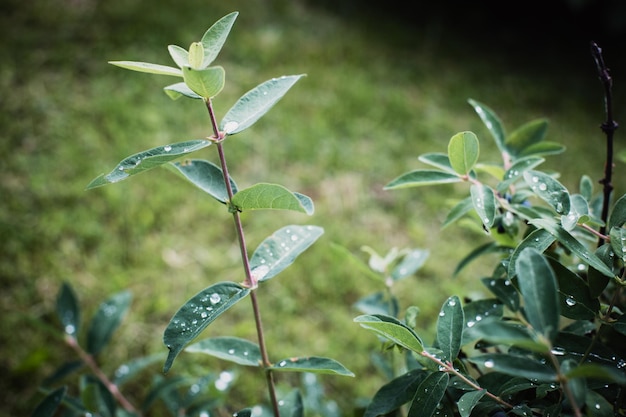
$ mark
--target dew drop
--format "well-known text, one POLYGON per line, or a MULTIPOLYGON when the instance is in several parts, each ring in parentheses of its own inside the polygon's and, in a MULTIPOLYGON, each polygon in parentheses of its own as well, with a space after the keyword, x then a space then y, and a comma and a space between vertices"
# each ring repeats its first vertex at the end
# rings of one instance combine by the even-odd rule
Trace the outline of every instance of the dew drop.
POLYGON ((484 362, 484 366, 487 368, 493 368, 495 366, 495 362, 494 364, 493 360, 487 360, 484 362))
POLYGON ((570 307, 576 306, 577 302, 572 296, 566 298, 565 303, 570 307))
POLYGON ((119 171, 123 171, 124 169, 124 167, 120 165, 118 168, 119 171))
POLYGON ((472 327, 475 325, 475 321, 468 321, 467 324, 467 326, 471 328, 472 327))
POLYGON ((444 317, 445 315, 446 314, 442 311, 440 311, 439 315, 440 317, 444 317))
POLYGON ((279 364, 280 367, 284 367, 287 363, 287 362, 283 360, 283 362, 282 360, 279 364))
POLYGON ((164 146, 163 150, 166 152, 170 152, 172 149, 173 148, 169 145, 165 145, 167 146, 164 146))
POLYGON ((532 182, 537 183, 538 183, 539 179, 537 176, 533 176, 532 178, 532 182))
POLYGON ((215 293, 213 293, 212 295, 211 293, 209 300, 211 303, 212 304, 216 304, 220 302, 221 301, 221 297, 219 294, 215 293))
POLYGON ((201 318, 207 318, 208 314, 207 313, 203 311, 201 314, 201 318))
POLYGON ((454 307, 456 305, 456 301, 453 299, 451 299, 448 303, 449 306, 454 307))
POLYGON ((115 376, 118 378, 122 377, 128 374, 130 370, 130 368, 126 365, 121 365, 115 372, 115 376))
POLYGON ((69 324, 65 326, 64 330, 66 334, 71 335, 75 334, 76 333, 76 329, 74 325, 70 324, 69 324))
POLYGON ((235 350, 231 348, 231 349, 228 350, 228 353, 232 355, 235 353, 235 350))
POLYGON ((539 189, 539 190, 544 191, 548 190, 547 189, 547 185, 544 183, 542 183, 538 185, 539 189))
POLYGON ((296 235, 292 235, 291 238, 292 241, 294 241, 298 240, 298 236, 296 235))

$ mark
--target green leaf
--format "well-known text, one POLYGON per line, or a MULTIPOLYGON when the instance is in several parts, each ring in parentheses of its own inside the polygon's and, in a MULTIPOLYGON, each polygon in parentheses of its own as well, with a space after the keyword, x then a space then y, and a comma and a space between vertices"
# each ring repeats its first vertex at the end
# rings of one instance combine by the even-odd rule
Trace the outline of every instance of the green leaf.
POLYGON ((114 377, 113 382, 119 387, 120 387, 137 375, 143 370, 154 363, 159 362, 165 358, 165 354, 160 353, 138 358, 130 361, 118 367, 114 373, 114 377))
POLYGON ((258 367, 262 365, 262 357, 258 345, 247 340, 235 337, 223 336, 225 337, 219 337, 204 339, 185 348, 186 352, 207 354, 218 358, 246 366, 258 367))
POLYGON ((419 169, 404 174, 393 180, 384 187, 385 190, 404 188, 442 184, 462 182, 462 179, 459 175, 437 170, 425 170, 419 169))
POLYGON ((263 209, 286 210, 295 211, 312 215, 314 211, 314 206, 312 200, 308 197, 301 194, 292 192, 281 185, 264 183, 259 183, 247 188, 239 191, 233 196, 232 203, 239 211, 263 209))
POLYGON ((614 227, 619 227, 623 226, 626 222, 626 194, 617 200, 612 209, 607 226, 609 231, 614 227))
POLYGON ((487 277, 481 279, 481 282, 505 305, 512 311, 518 311, 520 306, 520 301, 519 294, 509 279, 502 279, 487 277))
POLYGON ((492 371, 498 371, 505 374, 517 377, 521 377, 538 382, 551 382, 557 380, 557 374, 553 369, 537 360, 527 357, 496 353, 490 353, 469 358, 469 361, 486 369, 492 371))
POLYGON ((462 334, 465 326, 465 322, 463 310, 460 299, 456 296, 452 296, 442 305, 437 322, 437 331, 436 335, 438 347, 443 353, 443 360, 451 362, 455 360, 460 350, 462 338, 462 334))
POLYGON ((153 148, 130 156, 121 161, 109 174, 103 174, 92 181, 86 188, 90 189, 113 183, 115 183, 164 164, 177 158, 204 148, 210 146, 211 142, 207 140, 191 140, 153 148))
POLYGON ((621 315, 618 319, 618 320, 613 323, 613 328, 620 333, 624 335, 626 335, 626 315, 621 315))
POLYGON ((482 390, 468 392, 464 394, 460 398, 457 403, 459 414, 463 417, 469 417, 472 411, 485 394, 486 390, 482 389, 482 390))
POLYGON ((512 279, 517 275, 516 270, 516 262, 521 252, 527 248, 532 248, 541 253, 548 249, 556 239, 553 235, 546 230, 542 229, 536 229, 529 234, 515 249, 509 258, 508 269, 508 276, 512 279))
POLYGON ((219 66, 210 67, 205 69, 196 70, 191 67, 185 66, 183 69, 183 74, 185 83, 192 91, 205 99, 209 99, 216 96, 223 89, 225 82, 225 72, 223 67, 219 66))
POLYGON ((183 66, 183 74, 185 67, 190 67, 195 70, 199 70, 204 69, 203 65, 204 55, 204 49, 203 45, 199 42, 193 42, 190 46, 188 54, 188 64, 183 66))
POLYGON ((476 136, 473 132, 466 131, 458 133, 451 138, 448 145, 448 155, 451 167, 453 168, 455 172, 461 175, 468 175, 478 161, 479 153, 479 142, 476 136))
POLYGON ((497 206, 498 206, 494 192, 490 187, 482 184, 473 184, 470 189, 473 205, 482 222, 488 230, 493 226, 497 212, 497 206))
POLYGON ((143 62, 127 61, 109 61, 109 65, 110 64, 123 68, 139 72, 180 77, 183 77, 182 69, 162 65, 143 62))
POLYGON ((626 229, 622 227, 612 227, 610 230, 610 244, 613 251, 622 262, 626 262, 626 229))
POLYGON ((80 327, 80 306, 73 290, 69 283, 64 282, 58 294, 56 301, 56 311, 64 331, 68 335, 76 338, 80 327))
POLYGON ((63 400, 67 391, 67 386, 63 386, 51 392, 40 402, 32 413, 31 417, 52 417, 56 415, 56 411, 59 406, 63 400))
POLYGON ((95 355, 99 353, 110 340, 113 334, 120 324, 129 307, 132 297, 129 291, 124 291, 114 295, 100 305, 90 323, 87 340, 87 350, 90 354, 95 355))
POLYGON ((401 261, 391 272, 391 278, 395 281, 397 281, 412 275, 423 266, 430 253, 428 250, 414 249, 409 252, 403 257, 401 261))
POLYGON ((505 144, 510 153, 516 156, 522 153, 527 148, 544 140, 548 126, 548 121, 545 119, 537 119, 539 120, 534 120, 523 125, 511 133, 506 140, 505 144))
POLYGON ((485 244, 478 247, 473 250, 461 260, 455 269, 452 275, 457 275, 470 263, 479 257, 487 254, 494 253, 510 253, 511 248, 499 245, 497 242, 489 242, 485 244))
POLYGON ((253 275, 259 281, 265 281, 275 276, 294 262, 297 257, 314 243, 324 232, 323 228, 316 226, 306 225, 308 226, 290 225, 279 229, 261 243, 255 251, 250 259, 250 265, 253 275))
MULTIPOLYGON (((171 168, 171 170, 179 174, 197 187, 210 195, 221 203, 227 203, 229 199, 223 175, 221 168, 209 161, 194 159, 179 162, 171 163, 165 166, 171 168)), ((229 177, 233 193, 237 193, 237 186, 233 179, 229 177)))
POLYGON ((102 382, 93 375, 82 375, 80 382, 80 392, 82 402, 89 411, 102 417, 114 417, 116 414, 116 402, 112 394, 102 382))
POLYGON ((561 223, 564 229, 568 231, 572 230, 576 227, 579 222, 583 222, 587 221, 589 212, 589 208, 587 202, 582 195, 578 194, 574 194, 570 196, 570 210, 568 214, 561 216, 561 223))
POLYGON ((408 413, 408 417, 430 417, 434 415, 441 400, 445 394, 450 376, 446 373, 440 372, 434 372, 424 379, 417 389, 416 393, 408 413))
POLYGON ((479 322, 474 326, 466 330, 468 340, 482 340, 495 345, 500 345, 515 346, 536 352, 543 353, 548 353, 550 348, 549 346, 536 340, 532 333, 523 325, 497 320, 484 320, 479 322))
MULTIPOLYGON (((594 268, 590 267, 587 274, 587 279, 591 296, 595 298, 599 297, 604 291, 610 281, 610 277, 594 268)), ((613 268, 615 263, 615 257, 610 244, 608 242, 596 249, 595 254, 598 259, 606 265, 608 269, 613 268)), ((618 273, 617 270, 615 276, 618 273)))
POLYGON ((498 148, 502 152, 506 152, 505 141, 505 133, 501 122, 493 110, 481 103, 470 98, 468 101, 485 125, 493 137, 498 148))
POLYGON ((583 378, 600 380, 605 382, 614 383, 621 385, 626 385, 626 376, 621 370, 607 366, 591 363, 584 363, 574 367, 566 372, 565 376, 569 379, 579 378, 583 378))
POLYGON ((511 185, 519 179, 522 178, 523 173, 536 167, 545 161, 545 159, 540 157, 526 157, 517 159, 505 173, 503 177, 501 182, 497 185, 497 189, 500 193, 504 193, 508 188, 511 185))
POLYGON ((559 299, 561 308, 561 314, 565 317, 576 320, 593 320, 601 307, 597 298, 591 296, 589 288, 586 282, 576 274, 556 260, 550 259, 550 264, 557 278, 558 284, 559 299))
POLYGON ((366 409, 363 417, 375 417, 384 415, 388 415, 413 399, 419 385, 425 378, 425 372, 413 370, 398 377, 385 384, 377 391, 372 400, 366 409))
POLYGON ((246 129, 252 125, 272 108, 304 74, 299 75, 283 76, 279 78, 274 78, 261 84, 244 94, 226 114, 220 124, 220 130, 224 131, 226 134, 233 135, 246 129))
POLYGON ((542 141, 542 142, 531 145, 521 151, 518 157, 525 157, 535 155, 552 155, 559 154, 564 152, 566 148, 562 145, 558 143, 549 141, 542 141))
POLYGON ((597 392, 591 390, 587 390, 585 394, 585 405, 587 410, 593 410, 593 417, 615 417, 614 406, 603 396, 597 392))
MULTIPOLYGON (((304 417, 304 406, 301 393, 299 389, 293 389, 286 397, 282 398, 279 402, 279 415, 285 417, 304 417)), ((235 416, 240 417, 240 413, 235 416)))
POLYGON ((535 194, 553 207, 558 214, 567 214, 570 210, 570 198, 569 193, 563 185, 551 176, 540 171, 529 170, 523 173, 524 178, 527 183, 535 194))
POLYGON ((168 371, 171 367, 175 358, 189 342, 199 335, 206 327, 232 306, 249 294, 250 290, 236 283, 230 282, 220 282, 201 291, 185 303, 174 315, 164 332, 163 341, 169 350, 169 354, 164 366, 164 372, 168 371))
POLYGON ((414 352, 419 353, 424 350, 422 341, 413 330, 398 320, 390 316, 380 315, 360 315, 353 320, 364 328, 371 330, 381 336, 386 338, 399 345, 414 352))
POLYGON ((544 335, 547 340, 554 341, 558 331, 560 313, 556 278, 550 266, 541 253, 532 248, 526 248, 519 255, 516 261, 516 269, 520 291, 523 297, 527 319, 536 331, 544 335))
POLYGON ((464 317, 466 322, 463 334, 463 339, 461 343, 462 346, 472 341, 469 337, 468 329, 473 327, 484 320, 489 319, 501 318, 503 315, 503 305, 498 299, 480 299, 482 300, 473 301, 465 304, 463 308, 464 312, 464 317))
POLYGON ((293 357, 278 361, 278 362, 270 367, 270 369, 277 371, 308 372, 322 374, 331 374, 354 377, 355 375, 341 364, 333 359, 320 357, 293 357))
POLYGON ((205 68, 209 66, 217 57, 223 46, 238 15, 238 12, 232 12, 220 19, 209 28, 202 37, 201 42, 204 48, 204 58, 202 66, 205 68))
POLYGON ((593 195, 593 180, 587 175, 582 175, 579 184, 579 191, 581 195, 585 198, 587 202, 591 202, 593 195))
POLYGON ((418 160, 424 163, 456 175, 455 171, 450 164, 450 160, 447 154, 441 153, 428 153, 419 156, 418 160))
POLYGON ((184 82, 180 82, 164 87, 165 92, 171 99, 176 100, 182 96, 194 99, 203 99, 203 97, 197 94, 190 89, 184 82))
POLYGON ((443 229, 461 218, 468 213, 474 208, 473 201, 471 197, 467 197, 455 205, 448 214, 441 228, 443 229))
POLYGON ((575 254, 583 261, 608 277, 612 278, 615 276, 612 270, 593 253, 586 248, 583 244, 561 227, 552 221, 544 219, 534 219, 529 221, 532 225, 546 230, 555 237, 558 241, 575 254))
POLYGON ((189 52, 183 48, 179 46, 175 45, 168 45, 168 51, 173 60, 179 68, 189 65, 189 52))

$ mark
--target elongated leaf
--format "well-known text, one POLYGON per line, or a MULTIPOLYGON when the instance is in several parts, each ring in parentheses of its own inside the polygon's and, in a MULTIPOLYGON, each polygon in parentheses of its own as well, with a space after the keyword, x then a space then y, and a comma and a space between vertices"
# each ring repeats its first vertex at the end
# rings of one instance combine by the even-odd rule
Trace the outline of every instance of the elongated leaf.
POLYGON ((116 414, 116 402, 112 394, 102 382, 93 375, 82 375, 80 382, 80 392, 82 402, 89 411, 103 417, 114 417, 116 414))
POLYGON ((498 148, 502 152, 506 152, 507 150, 505 146, 505 133, 501 122, 493 110, 481 103, 470 98, 468 101, 485 125, 493 137, 498 148))
POLYGON ((566 148, 562 145, 558 143, 549 141, 542 141, 542 142, 531 145, 527 147, 520 152, 518 156, 520 157, 524 157, 536 155, 552 155, 559 154, 564 152, 566 148))
POLYGON ((324 232, 323 228, 316 226, 306 225, 308 226, 290 225, 279 229, 263 241, 255 251, 250 259, 250 266, 253 274, 258 281, 265 281, 275 276, 294 262, 296 258, 316 241, 324 232))
POLYGON ((408 413, 408 417, 430 417, 434 415, 440 402, 446 391, 449 380, 449 376, 447 373, 439 372, 434 372, 424 379, 417 389, 416 393, 408 413))
POLYGON ((216 357, 242 365, 247 366, 259 367, 262 363, 262 358, 258 345, 247 340, 235 337, 223 336, 225 337, 219 337, 204 339, 185 348, 186 352, 207 354, 216 357))
POLYGON ((471 211, 474 207, 471 196, 462 200, 453 207, 451 211, 447 215, 445 220, 441 227, 443 229, 458 220, 471 211))
POLYGON ((473 250, 461 260, 455 269, 452 275, 457 275, 462 270, 470 263, 475 260, 479 257, 487 254, 494 253, 510 253, 511 248, 499 245, 497 242, 489 242, 485 244, 478 247, 473 250))
POLYGON ((205 69, 196 70, 191 67, 185 66, 183 69, 183 74, 185 83, 191 90, 205 99, 208 99, 216 96, 223 89, 225 82, 225 72, 223 67, 219 66, 210 67, 205 69))
POLYGON ((450 164, 450 160, 447 154, 443 153, 429 153, 418 156, 418 160, 422 162, 445 171, 456 175, 455 171, 450 164))
POLYGON ((360 315, 353 320, 364 328, 371 330, 380 335, 405 348, 418 353, 424 350, 422 341, 414 331, 405 324, 390 316, 380 315, 360 315))
POLYGON ((248 128, 271 109, 303 75, 291 75, 278 78, 274 78, 261 84, 244 94, 226 114, 220 124, 220 129, 230 135, 238 133, 248 128))
POLYGON ((503 279, 487 277, 481 279, 481 282, 505 305, 512 311, 518 311, 520 306, 520 301, 519 294, 509 279, 503 279))
POLYGON ((461 417, 469 417, 471 413, 474 408, 485 394, 487 390, 483 390, 473 391, 465 393, 458 401, 457 405, 461 417))
POLYGON ((610 241, 611 247, 616 256, 624 262, 626 262, 626 229, 622 227, 614 227, 610 229, 610 241))
POLYGON ((203 99, 203 97, 197 94, 190 89, 184 82, 180 82, 164 87, 165 92, 171 99, 176 100, 181 97, 186 97, 194 99, 203 99))
POLYGON ((443 360, 451 362, 455 360, 460 350, 462 338, 462 334, 465 326, 465 322, 463 310, 460 299, 456 296, 452 296, 442 305, 437 322, 437 332, 436 336, 439 349, 443 351, 443 360))
POLYGON ((159 362, 165 358, 165 354, 159 353, 148 356, 138 358, 121 365, 115 370, 113 382, 119 387, 123 385, 139 374, 143 370, 154 363, 159 362))
POLYGON ((384 189, 388 190, 393 189, 404 188, 442 184, 462 182, 462 178, 458 174, 454 174, 442 171, 434 170, 425 170, 419 169, 403 174, 385 185, 384 189))
POLYGON ((545 161, 545 159, 540 157, 526 157, 517 159, 509 169, 505 173, 503 177, 501 182, 497 185, 497 189, 500 193, 504 193, 510 185, 520 179, 525 171, 530 170, 536 167, 545 161))
POLYGON ((537 382, 549 382, 556 381, 556 371, 545 364, 527 357, 496 353, 490 353, 469 358, 469 361, 488 370, 496 371, 513 376, 526 378, 530 380, 537 380, 537 382))
POLYGON ((67 386, 63 386, 51 392, 40 402, 32 413, 31 417, 53 417, 56 413, 57 409, 63 400, 67 391, 67 386))
POLYGON ((565 376, 568 378, 584 378, 601 380, 607 382, 616 383, 622 385, 626 384, 626 377, 623 372, 618 369, 607 366, 591 363, 583 363, 585 364, 578 365, 570 370, 568 370, 565 376))
POLYGON ((561 314, 565 317, 577 320, 592 320, 601 307, 597 298, 591 296, 589 287, 583 279, 561 263, 553 259, 548 260, 557 278, 561 314))
POLYGON ((587 249, 584 245, 560 226, 553 222, 545 219, 534 219, 528 221, 535 226, 546 230, 555 237, 558 241, 575 254, 584 262, 591 266, 606 276, 611 278, 615 276, 612 270, 593 253, 587 249))
POLYGON ((119 182, 131 176, 136 175, 164 164, 182 156, 210 146, 211 142, 207 140, 191 140, 153 148, 130 156, 121 161, 109 174, 103 174, 93 180, 86 188, 90 189, 113 183, 119 182))
POLYGON ((189 382, 190 378, 177 377, 169 378, 160 378, 154 383, 144 400, 141 406, 142 411, 146 412, 152 407, 157 400, 161 399, 167 403, 168 399, 168 393, 181 386, 189 382))
POLYGON ((544 140, 548 126, 548 121, 545 119, 537 119, 523 125, 511 133, 506 139, 505 144, 510 153, 516 156, 523 152, 527 148, 544 140))
POLYGON ((619 227, 623 226, 626 222, 626 194, 617 200, 612 209, 610 215, 607 227, 609 231, 614 227, 619 227))
POLYGON ((470 189, 473 205, 482 222, 488 229, 492 227, 495 221, 497 210, 497 202, 493 190, 488 186, 481 184, 473 184, 470 189))
POLYGON ((523 173, 524 178, 527 183, 535 194, 552 206, 558 214, 567 214, 570 210, 570 197, 566 188, 559 182, 547 174, 540 171, 529 170, 523 173))
POLYGON ((312 215, 314 211, 314 206, 312 200, 308 197, 301 194, 292 192, 281 185, 264 183, 259 183, 247 188, 239 191, 234 196, 231 203, 240 211, 261 209, 290 210, 312 215))
POLYGON ((80 307, 75 294, 72 288, 68 283, 64 282, 58 294, 56 302, 56 307, 57 313, 65 334, 76 338, 80 327, 80 307))
POLYGON ((556 278, 546 259, 536 249, 526 248, 520 254, 516 261, 516 269, 519 287, 525 303, 525 312, 529 322, 537 332, 541 333, 548 341, 554 341, 558 330, 560 312, 557 288, 556 278))
POLYGON ((166 75, 170 76, 183 77, 182 69, 162 65, 143 62, 129 61, 109 61, 110 64, 126 69, 135 71, 160 75, 166 75))
POLYGON ((536 229, 527 236, 515 249, 509 258, 508 269, 508 275, 512 280, 516 275, 516 262, 521 252, 527 248, 532 248, 541 253, 548 249, 556 239, 553 235, 546 230, 542 229, 536 229))
POLYGON ((412 250, 404 256, 399 264, 395 267, 391 273, 391 278, 395 281, 400 280, 413 274, 422 267, 429 256, 430 252, 427 250, 415 249, 412 250))
POLYGON ((479 142, 474 132, 461 132, 453 136, 450 140, 448 146, 448 157, 451 165, 455 172, 461 175, 468 175, 478 161, 479 153, 479 142))
POLYGON ((238 15, 238 12, 232 12, 221 18, 208 29, 202 37, 201 42, 204 48, 204 54, 203 67, 206 68, 215 60, 222 48, 238 15))
MULTIPOLYGON (((304 417, 304 406, 302 396, 299 389, 293 389, 286 397, 282 398, 279 402, 279 412, 280 416, 287 417, 304 417)), ((238 415, 233 417, 240 417, 238 415)))
MULTIPOLYGON (((171 167, 173 171, 179 173, 184 178, 222 203, 226 203, 229 198, 221 168, 211 162, 203 160, 193 159, 182 162, 169 163, 166 167, 171 167)), ((231 177, 230 182, 233 193, 237 193, 237 185, 231 177)))
MULTIPOLYGON (((600 272, 593 267, 589 267, 587 273, 587 278, 590 294, 594 298, 599 297, 604 291, 610 281, 610 277, 605 274, 600 272)), ((611 247, 610 243, 606 243, 595 250, 595 254, 600 261, 607 265, 607 268, 614 270, 614 274, 618 276, 620 267, 615 268, 615 257, 611 247)))
POLYGON ((132 297, 129 291, 124 291, 114 295, 100 305, 90 323, 88 331, 87 346, 87 350, 90 354, 95 355, 101 351, 110 340, 114 332, 119 326, 129 307, 132 297))
POLYGON ((309 372, 323 374, 331 374, 354 377, 355 375, 341 364, 333 359, 320 357, 293 357, 279 361, 269 368, 278 371, 309 372))
POLYGON ((550 347, 539 341, 530 333, 526 327, 518 324, 489 319, 479 322, 474 326, 466 329, 468 340, 482 340, 490 343, 496 345, 515 346, 541 353, 549 353, 550 347))
POLYGON ((189 55, 188 51, 181 47, 176 45, 168 45, 168 51, 173 60, 179 68, 189 65, 189 55))
POLYGON ((413 399, 419 385, 426 378, 426 373, 414 370, 394 379, 380 388, 373 397, 371 402, 366 409, 363 417, 375 417, 383 415, 387 415, 396 410, 413 399))
POLYGON ((164 332, 163 341, 169 350, 169 353, 164 366, 164 372, 168 371, 172 365, 174 360, 187 344, 196 337, 211 323, 232 306, 249 294, 250 290, 236 283, 230 282, 220 282, 201 291, 185 303, 174 315, 164 332))

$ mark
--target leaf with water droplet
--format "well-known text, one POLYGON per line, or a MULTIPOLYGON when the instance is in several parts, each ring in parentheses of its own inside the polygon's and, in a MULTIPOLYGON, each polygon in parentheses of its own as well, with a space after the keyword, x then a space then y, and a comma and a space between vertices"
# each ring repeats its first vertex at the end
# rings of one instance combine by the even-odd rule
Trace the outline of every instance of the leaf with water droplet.
POLYGON ((98 379, 93 375, 82 375, 80 379, 80 400, 88 412, 104 417, 111 417, 116 415, 116 402, 110 390, 98 379))
POLYGON ((518 292, 509 279, 505 279, 489 277, 481 278, 481 281, 487 289, 488 289, 505 305, 512 311, 518 311, 520 306, 520 300, 518 292))
POLYGON ((424 350, 422 341, 412 328, 409 327, 395 318, 390 316, 375 314, 377 315, 362 315, 355 318, 354 321, 363 327, 374 332, 379 335, 407 349, 419 353, 424 350))
POLYGON ((623 226, 626 222, 626 193, 616 201, 611 210, 611 211, 607 227, 609 231, 614 227, 619 227, 623 226))
POLYGON ((479 154, 479 142, 476 136, 473 132, 466 131, 458 133, 451 138, 448 145, 448 156, 451 166, 457 174, 464 175, 468 175, 475 165, 478 160, 479 154))
POLYGON ((458 400, 457 405, 461 417, 470 417, 471 413, 474 408, 486 393, 485 389, 468 392, 462 395, 460 399, 458 400))
MULTIPOLYGON (((463 306, 465 325, 466 329, 471 328, 485 319, 491 319, 503 317, 503 311, 504 311, 502 302, 494 298, 489 299, 483 299, 474 301, 467 303, 463 306)), ((462 346, 472 341, 469 337, 472 335, 466 330, 464 330, 461 345, 462 346)))
POLYGON ((80 306, 76 296, 70 284, 64 282, 58 293, 56 301, 56 311, 64 331, 66 334, 75 338, 77 337, 80 325, 80 306))
POLYGON ((501 152, 506 152, 507 150, 505 144, 505 134, 503 126, 500 120, 494 111, 487 106, 473 99, 469 99, 468 101, 483 122, 494 139, 495 142, 501 152))
POLYGON ((47 394, 42 401, 38 404, 33 412, 31 417, 51 417, 56 415, 56 411, 61 403, 65 397, 67 390, 67 386, 63 386, 56 389, 47 394))
POLYGON ((266 81, 244 94, 226 114, 220 124, 220 130, 224 131, 224 128, 228 123, 235 122, 237 127, 230 130, 228 134, 233 135, 242 131, 248 128, 252 125, 272 108, 304 74, 298 75, 284 76, 266 81))
POLYGON ((308 226, 290 225, 279 229, 261 243, 255 251, 250 259, 250 266, 253 273, 262 268, 263 274, 255 277, 259 282, 268 280, 276 275, 293 263, 298 256, 312 245, 324 232, 323 228, 316 226, 306 225, 308 226))
POLYGON ((90 354, 95 355, 101 351, 110 340, 114 332, 118 328, 130 305, 132 294, 128 291, 124 291, 114 295, 100 305, 92 319, 89 326, 87 338, 87 350, 90 354))
POLYGON ((376 393, 365 411, 363 417, 376 417, 384 415, 388 415, 413 399, 418 386, 426 377, 428 373, 418 370, 413 370, 395 378, 381 387, 376 393))
POLYGON ((397 281, 412 275, 423 266, 430 254, 429 250, 417 249, 413 249, 404 255, 398 265, 391 271, 391 278, 395 281, 397 281))
POLYGON ((264 209, 285 210, 290 210, 312 215, 314 211, 314 205, 311 199, 303 194, 292 192, 281 185, 264 183, 258 183, 248 188, 241 190, 235 194, 231 202, 239 211, 264 209))
POLYGON ((465 322, 463 310, 460 299, 456 296, 452 296, 445 301, 442 306, 440 312, 437 322, 437 333, 436 335, 438 347, 443 351, 443 360, 451 362, 455 360, 460 350, 463 331, 465 326, 465 322))
POLYGON ((549 353, 550 347, 538 340, 525 326, 515 323, 502 321, 498 318, 481 320, 466 330, 467 335, 466 340, 474 342, 480 340, 487 342, 494 345, 515 346, 540 353, 549 353))
POLYGON ((424 379, 420 384, 417 389, 408 413, 408 417, 417 417, 432 416, 437 410, 437 408, 443 397, 446 391, 449 380, 449 374, 442 372, 433 372, 424 379))
POLYGON ((211 323, 232 306, 249 294, 251 290, 233 282, 220 282, 201 291, 186 302, 173 316, 164 332, 163 341, 170 351, 164 366, 164 372, 168 372, 176 357, 190 341, 196 337, 211 323))
POLYGON ((480 219, 487 229, 491 228, 493 226, 496 216, 497 207, 498 205, 496 200, 494 191, 490 187, 483 184, 475 184, 470 187, 471 196, 474 208, 480 219))
POLYGON ((201 40, 201 42, 204 48, 203 61, 202 66, 205 68, 209 66, 217 57, 223 46, 238 15, 238 12, 232 12, 221 18, 210 27, 204 34, 201 40))
POLYGON ((542 253, 549 248, 556 239, 553 235, 546 230, 542 229, 537 229, 533 231, 520 242, 511 255, 509 259, 508 268, 508 275, 512 280, 516 275, 516 261, 522 251, 527 248, 532 248, 542 253))
POLYGON ((469 361, 480 366, 484 366, 493 371, 497 371, 509 375, 517 377, 522 377, 540 382, 550 382, 558 380, 555 370, 538 360, 525 356, 518 356, 509 354, 493 353, 488 354, 480 355, 469 358, 469 361))
POLYGON ((626 228, 622 227, 614 227, 610 229, 610 241, 611 247, 616 256, 624 262, 626 262, 626 228))
POLYGON ((119 387, 120 387, 138 375, 143 370, 154 363, 159 362, 165 358, 165 353, 158 353, 152 355, 140 357, 136 359, 134 359, 119 366, 114 373, 113 383, 119 387))
MULTIPOLYGON (((223 174, 221 168, 211 162, 203 160, 194 159, 181 162, 170 163, 164 166, 179 174, 197 187, 204 191, 220 202, 225 204, 228 200, 228 193, 225 184, 223 174)), ((233 193, 237 193, 237 185, 231 176, 230 181, 233 193)))
POLYGON ((109 174, 102 174, 93 180, 86 188, 91 189, 124 180, 131 176, 136 175, 169 162, 182 156, 210 146, 211 142, 207 140, 191 140, 153 148, 130 156, 121 161, 109 174))
POLYGON ((205 339, 190 345, 185 348, 186 352, 207 354, 225 360, 246 366, 258 367, 262 365, 262 358, 258 345, 247 340, 235 337, 224 336, 205 339))
POLYGON ((571 204, 568 190, 557 180, 551 176, 540 171, 530 170, 523 173, 523 176, 527 184, 536 195, 546 202, 551 205, 558 214, 565 214, 569 213, 571 204))
POLYGON ((277 371, 308 372, 322 374, 331 374, 354 377, 355 375, 341 364, 335 360, 328 358, 310 356, 312 357, 294 357, 281 360, 272 365, 270 369, 277 371))
POLYGON ((427 186, 439 184, 445 184, 461 182, 462 178, 458 174, 435 170, 419 169, 401 175, 390 182, 383 188, 387 190, 423 186, 427 186))
POLYGON ((568 318, 576 320, 592 320, 600 310, 600 304, 597 298, 591 296, 589 286, 582 278, 565 266, 553 258, 548 258, 551 266, 556 276, 558 284, 559 299, 561 307, 561 315, 568 318))
POLYGON ((497 191, 503 194, 505 193, 511 184, 515 183, 518 179, 522 178, 523 173, 528 170, 531 170, 545 161, 545 159, 540 157, 526 157, 524 158, 517 159, 505 173, 503 177, 501 182, 496 186, 497 191))
POLYGON ((183 69, 184 82, 191 90, 205 99, 213 98, 221 92, 225 83, 225 72, 224 68, 220 66, 216 66, 203 69, 196 69, 186 66, 183 69))

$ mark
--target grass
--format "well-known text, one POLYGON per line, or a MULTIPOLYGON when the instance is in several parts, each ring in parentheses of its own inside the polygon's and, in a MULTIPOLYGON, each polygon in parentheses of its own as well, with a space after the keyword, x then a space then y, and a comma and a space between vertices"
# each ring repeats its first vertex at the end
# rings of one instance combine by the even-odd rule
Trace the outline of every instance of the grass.
MULTIPOLYGON (((242 279, 230 217, 224 209, 164 170, 116 185, 86 192, 85 184, 129 154, 160 144, 207 136, 208 125, 204 109, 194 101, 171 102, 160 90, 170 79, 127 72, 105 64, 109 60, 127 59, 169 63, 166 44, 189 45, 216 19, 235 9, 241 14, 218 62, 227 70, 227 87, 215 102, 220 115, 243 93, 266 79, 283 74, 308 74, 263 120, 225 146, 231 169, 241 187, 261 181, 275 182, 310 195, 317 205, 313 218, 290 214, 256 213, 243 216, 251 249, 276 229, 290 222, 323 225, 326 235, 281 276, 269 282, 260 294, 272 358, 309 354, 336 358, 358 375, 358 380, 321 377, 329 395, 348 413, 358 397, 370 397, 383 380, 376 376, 368 354, 378 343, 352 322, 354 301, 380 287, 331 250, 331 244, 340 244, 365 261, 359 247, 366 244, 383 254, 393 247, 428 247, 432 254, 424 269, 397 289, 404 303, 421 307, 421 325, 428 334, 441 303, 451 294, 485 295, 476 280, 490 271, 475 263, 455 279, 451 275, 456 262, 482 237, 469 229, 438 229, 446 213, 440 205, 456 198, 460 189, 450 187, 384 192, 381 187, 399 174, 419 166, 418 154, 444 150, 451 135, 462 130, 473 130, 483 139, 483 155, 494 157, 487 134, 465 100, 470 97, 488 104, 500 114, 508 130, 539 116, 551 119, 550 139, 567 144, 568 154, 547 161, 571 187, 583 172, 601 177, 603 151, 598 126, 603 119, 600 93, 592 67, 540 67, 541 58, 528 47, 522 55, 490 54, 496 46, 462 44, 439 20, 416 29, 379 18, 374 26, 367 15, 349 18, 301 1, 172 2, 134 0, 102 2, 57 0, 9 1, 2 7, 1 34, 10 41, 2 50, 0 121, 3 131, 0 189, 1 277, 6 286, 0 298, 4 315, 0 329, 4 378, 0 384, 1 414, 23 415, 31 411, 37 384, 69 355, 56 335, 44 326, 53 325, 54 298, 62 281, 71 282, 83 303, 85 320, 107 296, 127 288, 134 293, 133 307, 104 362, 106 372, 136 355, 164 351, 160 335, 175 310, 194 293, 216 281, 242 279)), ((248 306, 241 303, 212 326, 206 334, 255 337, 248 306)), ((231 407, 251 405, 264 393, 258 374, 241 379, 231 407)), ((218 361, 182 355, 173 370, 194 375, 228 366, 218 361)), ((215 151, 210 147, 198 157, 215 160, 215 151)), ((617 121, 625 118, 619 99, 617 121)))

